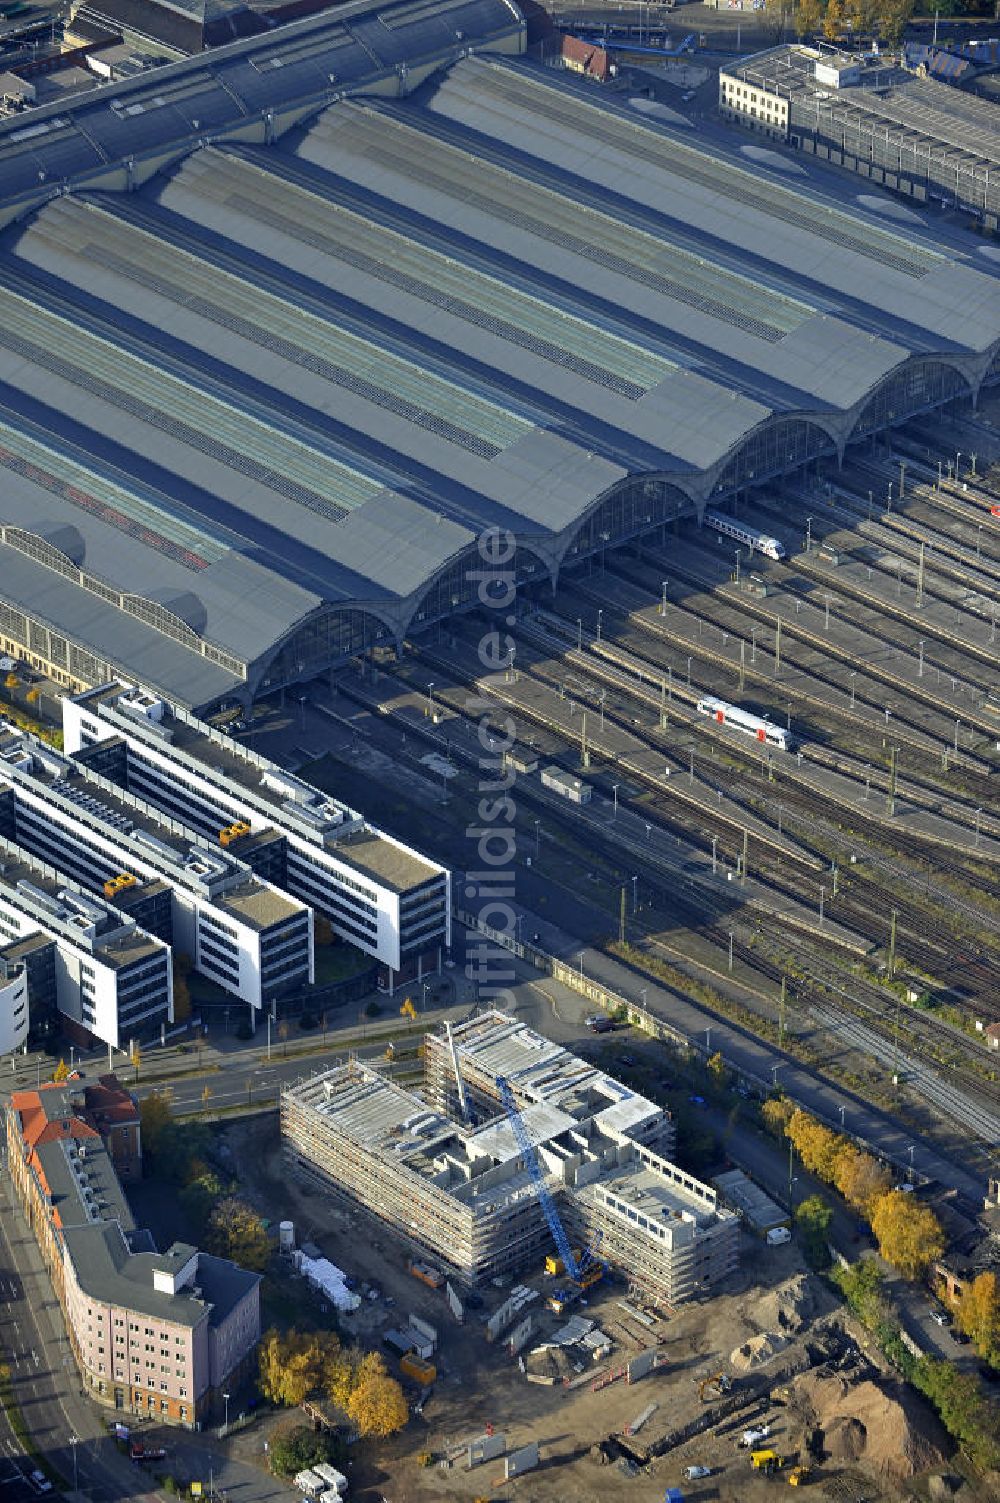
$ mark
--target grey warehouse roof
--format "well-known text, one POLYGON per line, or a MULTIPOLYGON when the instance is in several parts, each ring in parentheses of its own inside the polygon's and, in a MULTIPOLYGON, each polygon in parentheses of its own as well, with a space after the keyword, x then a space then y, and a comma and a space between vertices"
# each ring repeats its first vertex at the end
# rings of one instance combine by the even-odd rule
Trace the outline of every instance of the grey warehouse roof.
MULTIPOLYGON (((591 510, 631 476, 658 475, 701 503, 737 446, 773 417, 809 418, 841 442, 878 386, 913 361, 945 361, 976 387, 996 355, 1000 329, 998 277, 915 228, 898 232, 811 184, 748 168, 595 90, 507 57, 476 55, 457 61, 405 98, 360 93, 314 110, 273 145, 188 140, 172 169, 131 194, 63 193, 0 238, 0 457, 9 469, 0 505, 0 592, 181 703, 208 703, 325 606, 360 607, 404 629, 430 584, 488 525, 509 528, 541 557, 560 558, 591 510)), ((192 91, 246 61, 259 38, 177 65, 192 91)), ((170 137, 176 117, 145 102, 133 151, 170 137)), ((453 11, 488 40, 502 31, 498 6, 475 0, 453 11)), ((340 11, 347 34, 377 24, 359 4, 340 11)), ((70 136, 90 132, 94 95, 75 108, 70 136)), ((290 93, 306 86, 292 66, 267 70, 290 93)), ((390 19, 428 11, 408 4, 382 10, 380 38, 390 19)), ((12 135, 0 130, 0 182, 12 135)), ((292 46, 290 27, 267 44, 292 46)))

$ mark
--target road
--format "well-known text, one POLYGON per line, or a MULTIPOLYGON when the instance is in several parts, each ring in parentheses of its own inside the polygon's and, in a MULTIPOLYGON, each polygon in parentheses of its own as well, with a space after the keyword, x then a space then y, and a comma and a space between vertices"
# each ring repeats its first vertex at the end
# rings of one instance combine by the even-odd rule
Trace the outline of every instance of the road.
MULTIPOLYGON (((119 1454, 99 1411, 81 1396, 78 1376, 57 1301, 35 1241, 12 1192, 4 1163, 0 1192, 0 1341, 11 1370, 15 1396, 38 1451, 71 1487, 74 1477, 74 1448, 79 1489, 97 1503, 110 1503, 122 1499, 158 1499, 144 1474, 119 1454)), ((4 1450, 11 1434, 5 1418, 4 1450)), ((9 1503, 9 1492, 3 1491, 3 1503, 9 1503)))

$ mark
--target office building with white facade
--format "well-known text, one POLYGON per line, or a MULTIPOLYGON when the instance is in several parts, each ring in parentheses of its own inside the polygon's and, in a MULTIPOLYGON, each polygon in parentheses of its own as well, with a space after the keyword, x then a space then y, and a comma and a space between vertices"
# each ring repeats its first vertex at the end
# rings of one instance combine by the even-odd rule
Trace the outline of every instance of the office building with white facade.
MULTIPOLYGON (((252 1015, 314 980, 312 909, 262 877, 226 849, 192 835, 134 795, 19 729, 0 723, 0 837, 71 884, 113 903, 116 911, 190 959, 194 969, 249 1006, 252 1015)), ((106 1042, 118 1043, 102 1029, 95 1013, 89 1031, 106 1042)), ((64 1016, 73 1016, 64 994, 57 1003, 64 1016)))
POLYGON ((30 1011, 50 1012, 53 1005, 62 1020, 78 1025, 80 1032, 118 1048, 126 1047, 132 1038, 148 1035, 173 1022, 171 947, 146 932, 103 899, 70 884, 53 868, 30 858, 27 852, 9 840, 0 839, 0 956, 5 966, 13 963, 20 967, 24 1009, 17 1031, 6 1035, 4 1014, 0 1011, 0 1052, 9 1052, 27 1037, 30 1011))
POLYGON ((336 934, 380 962, 385 987, 439 968, 443 949, 450 945, 450 871, 373 826, 360 812, 304 781, 181 708, 143 691, 114 683, 63 701, 64 746, 88 777, 97 776, 191 834, 237 857, 261 877, 326 916, 336 934))

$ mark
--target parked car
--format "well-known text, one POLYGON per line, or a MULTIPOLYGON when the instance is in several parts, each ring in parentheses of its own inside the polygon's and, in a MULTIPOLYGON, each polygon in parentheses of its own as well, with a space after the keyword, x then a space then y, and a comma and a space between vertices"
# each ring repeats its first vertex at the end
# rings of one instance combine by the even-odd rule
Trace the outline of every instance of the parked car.
POLYGON ((43 1494, 52 1491, 52 1483, 41 1470, 34 1470, 30 1476, 30 1480, 38 1492, 43 1494))
POLYGON ((702 1465, 690 1465, 684 1469, 684 1476, 686 1480, 694 1480, 711 1476, 711 1469, 702 1465))
POLYGON ((931 1310, 931 1318, 938 1326, 945 1327, 950 1326, 950 1319, 946 1312, 939 1310, 931 1310))

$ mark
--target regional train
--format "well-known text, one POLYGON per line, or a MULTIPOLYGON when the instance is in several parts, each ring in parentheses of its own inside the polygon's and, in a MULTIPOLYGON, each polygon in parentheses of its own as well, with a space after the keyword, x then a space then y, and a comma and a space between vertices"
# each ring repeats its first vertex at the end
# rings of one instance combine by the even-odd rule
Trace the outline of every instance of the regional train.
POLYGON ((714 697, 706 696, 699 700, 696 707, 698 712, 766 744, 773 745, 784 751, 791 750, 793 742, 792 732, 774 725, 771 721, 751 714, 733 705, 714 697))
POLYGON ((785 548, 779 540, 722 513, 709 510, 705 512, 704 525, 738 541, 772 559, 781 559, 785 557, 785 548))

